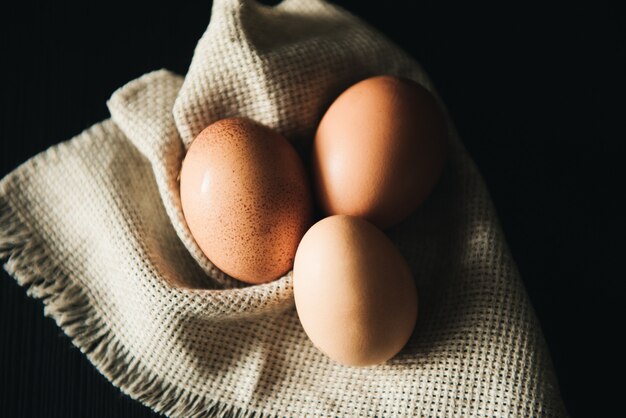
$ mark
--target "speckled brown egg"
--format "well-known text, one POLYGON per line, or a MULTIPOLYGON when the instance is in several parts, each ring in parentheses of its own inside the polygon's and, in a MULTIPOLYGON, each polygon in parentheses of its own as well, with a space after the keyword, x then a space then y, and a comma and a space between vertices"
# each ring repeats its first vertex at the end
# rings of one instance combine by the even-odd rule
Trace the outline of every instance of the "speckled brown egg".
POLYGON ((359 82, 345 90, 331 105, 322 118, 316 133, 313 152, 313 176, 320 205, 327 214, 344 214, 363 217, 382 228, 391 226, 403 220, 419 206, 431 192, 442 171, 448 148, 448 132, 444 112, 433 95, 425 88, 414 81, 390 76, 377 76, 359 82))
POLYGON ((248 283, 262 283, 276 279, 291 269, 296 250, 301 238, 310 224, 312 215, 312 200, 305 170, 300 158, 286 138, 267 127, 247 118, 230 118, 218 121, 205 128, 193 141, 182 164, 180 179, 180 188, 183 213, 192 235, 205 255, 222 271, 235 278, 248 283))

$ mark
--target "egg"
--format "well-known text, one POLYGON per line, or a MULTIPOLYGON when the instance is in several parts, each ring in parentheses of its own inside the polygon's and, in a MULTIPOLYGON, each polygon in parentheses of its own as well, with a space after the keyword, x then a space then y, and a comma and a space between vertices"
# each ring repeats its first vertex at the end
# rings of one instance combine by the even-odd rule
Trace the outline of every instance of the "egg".
POLYGON ((416 324, 418 306, 416 285, 407 263, 392 242, 382 231, 363 219, 345 215, 335 215, 321 220, 311 227, 303 237, 296 254, 293 273, 294 298, 298 315, 305 332, 316 347, 332 359, 342 364, 354 366, 376 365, 385 362, 399 352, 408 341, 416 324))
POLYGON ((317 197, 322 208, 328 214, 344 214, 363 217, 382 228, 387 228, 402 221, 424 201, 435 185, 443 169, 448 147, 448 132, 444 112, 433 95, 425 88, 414 81, 390 76, 378 76, 363 80, 350 87, 337 97, 323 116, 315 135, 312 157, 312 168, 317 197))
POLYGON ((222 271, 239 280, 254 284, 272 281, 292 269, 295 253, 301 238, 311 224, 312 210, 312 198, 305 168, 296 152, 286 138, 265 126, 246 118, 230 118, 218 121, 205 128, 193 141, 183 161, 180 176, 180 192, 183 214, 192 235, 205 255, 222 271))

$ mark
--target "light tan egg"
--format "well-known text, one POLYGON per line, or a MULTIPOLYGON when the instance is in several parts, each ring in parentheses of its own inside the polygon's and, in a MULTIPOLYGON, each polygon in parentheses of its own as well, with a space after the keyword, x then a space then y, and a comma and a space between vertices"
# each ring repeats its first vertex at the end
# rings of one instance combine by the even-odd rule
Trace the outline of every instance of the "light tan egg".
POLYGON ((295 303, 302 326, 314 345, 333 360, 346 365, 363 366, 383 363, 399 352, 408 341, 416 324, 417 312, 417 292, 415 282, 406 262, 393 244, 383 232, 368 222, 359 218, 342 215, 337 215, 323 219, 311 227, 304 236, 297 250, 293 274, 295 303))
POLYGON ((377 76, 359 82, 344 91, 332 104, 323 116, 316 133, 313 150, 312 161, 313 176, 320 205, 327 214, 346 214, 365 218, 382 228, 387 228, 403 220, 423 202, 432 190, 442 171, 447 154, 448 138, 445 116, 434 96, 425 88, 413 81, 389 76, 377 76))
POLYGON ((202 131, 192 143, 183 162, 180 177, 180 188, 183 213, 192 235, 205 255, 221 270, 235 278, 248 283, 262 283, 276 279, 291 269, 296 250, 301 238, 311 223, 312 211, 312 200, 305 170, 300 158, 286 138, 261 124, 245 118, 231 118, 217 121, 202 131))

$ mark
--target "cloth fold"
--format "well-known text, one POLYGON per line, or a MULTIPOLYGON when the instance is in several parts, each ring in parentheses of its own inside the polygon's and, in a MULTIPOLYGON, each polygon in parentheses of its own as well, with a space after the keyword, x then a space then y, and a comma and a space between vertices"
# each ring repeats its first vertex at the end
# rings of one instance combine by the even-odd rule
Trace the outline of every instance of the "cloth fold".
POLYGON ((335 364, 314 348, 303 331, 294 308, 291 273, 266 285, 246 286, 218 271, 199 249, 182 218, 177 177, 186 148, 199 131, 213 121, 233 115, 248 116, 277 130, 305 150, 327 105, 342 90, 359 79, 382 73, 411 78, 435 92, 422 67, 379 33, 345 11, 320 0, 285 0, 274 8, 243 0, 215 1, 210 25, 197 46, 188 74, 184 77, 162 70, 147 74, 117 90, 108 102, 111 118, 30 159, 0 181, 0 260, 30 295, 42 299, 48 314, 116 387, 155 410, 173 416, 565 416, 543 337, 504 238, 483 180, 449 121, 452 143, 451 155, 439 184, 426 202, 409 219, 387 232, 408 261, 417 281, 420 298, 418 325, 407 346, 395 357, 379 367, 355 368, 335 364))

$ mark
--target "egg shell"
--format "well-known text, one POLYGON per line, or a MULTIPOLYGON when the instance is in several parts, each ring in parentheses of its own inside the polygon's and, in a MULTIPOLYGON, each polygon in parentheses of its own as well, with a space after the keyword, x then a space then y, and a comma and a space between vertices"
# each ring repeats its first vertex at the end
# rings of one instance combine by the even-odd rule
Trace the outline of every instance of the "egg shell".
POLYGON ((305 331, 315 346, 332 359, 345 365, 364 366, 380 364, 397 354, 409 340, 416 323, 418 306, 416 285, 407 263, 387 236, 380 230, 368 222, 359 218, 343 215, 337 215, 323 219, 311 227, 304 236, 297 250, 293 273, 295 301, 298 315, 305 331))
POLYGON ((294 255, 301 238, 311 223, 312 211, 312 197, 305 169, 299 157, 286 138, 265 126, 246 118, 231 118, 218 121, 205 128, 193 141, 182 164, 180 179, 181 203, 185 219, 192 235, 205 255, 222 271, 235 278, 248 283, 261 283, 273 280, 288 272, 292 267, 294 255))
POLYGON ((377 76, 360 81, 343 92, 331 105, 322 118, 315 136, 312 159, 312 168, 317 196, 322 209, 328 214, 345 214, 362 217, 382 228, 387 228, 402 221, 424 201, 435 185, 443 169, 448 147, 448 132, 444 113, 434 96, 425 88, 414 81, 390 76, 377 76))

